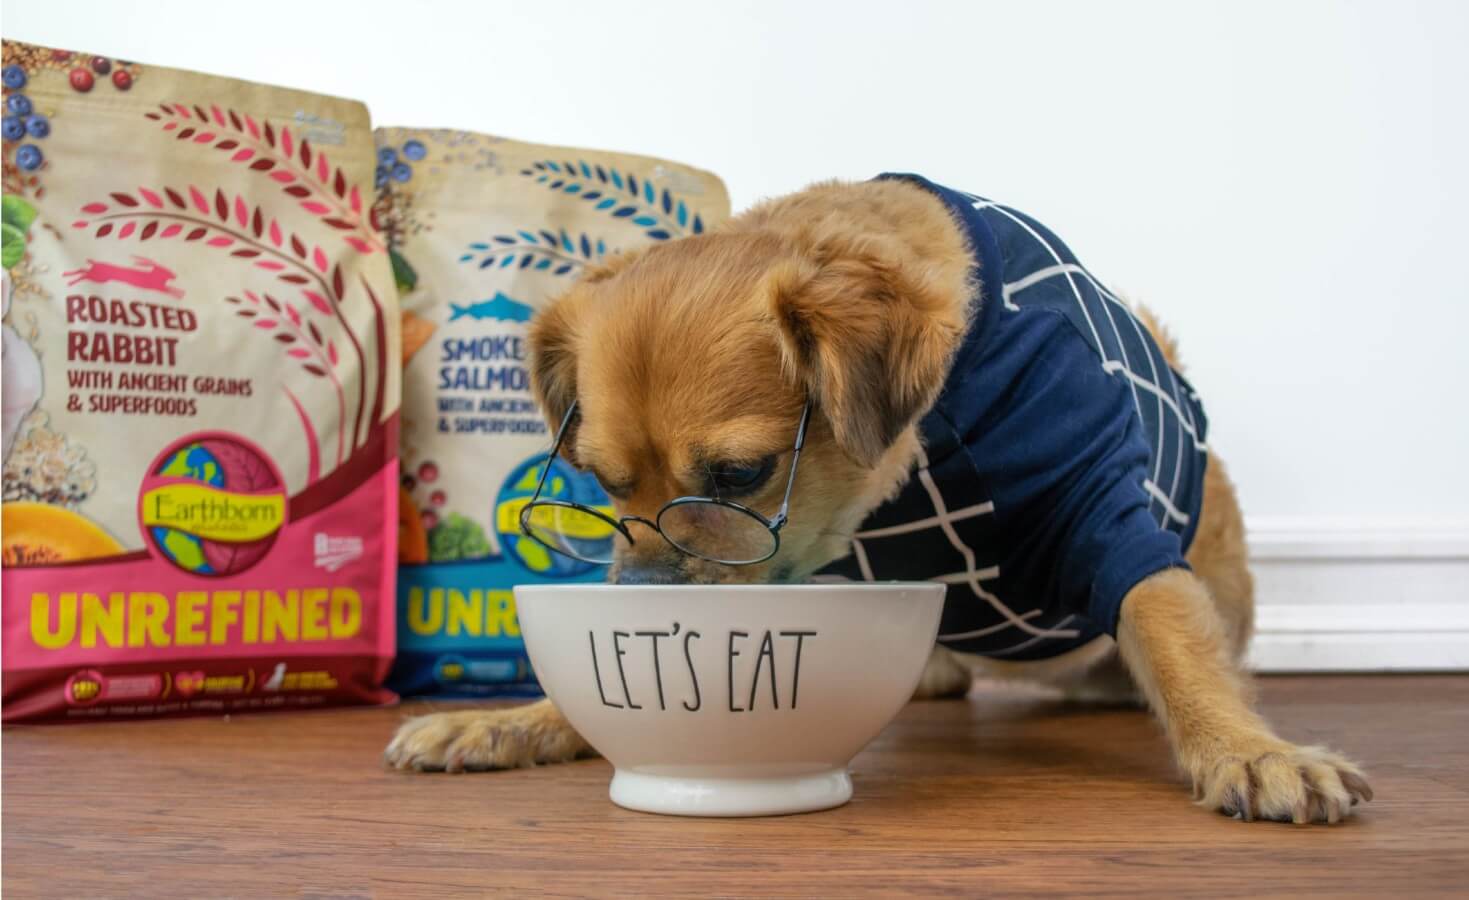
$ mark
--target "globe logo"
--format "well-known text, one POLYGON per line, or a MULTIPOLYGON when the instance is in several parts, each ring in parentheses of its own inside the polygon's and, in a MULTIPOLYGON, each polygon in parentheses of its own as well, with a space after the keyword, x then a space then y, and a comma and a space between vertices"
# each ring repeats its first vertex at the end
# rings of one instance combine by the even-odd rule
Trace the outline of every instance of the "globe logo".
POLYGON ((256 564, 268 553, 284 523, 285 501, 283 480, 264 452, 231 434, 209 433, 186 437, 159 454, 143 483, 138 510, 145 534, 157 553, 182 571, 201 576, 223 576, 239 573, 256 564))
MULTIPOLYGON (((547 459, 541 455, 523 462, 510 473, 497 496, 495 520, 500 542, 506 555, 537 575, 548 578, 569 578, 605 569, 602 565, 575 559, 552 551, 522 534, 519 524, 520 510, 533 497, 547 459)), ((559 457, 549 461, 551 470, 541 495, 542 499, 561 499, 611 511, 609 499, 592 474, 579 472, 559 457)), ((612 532, 605 536, 586 540, 585 545, 594 555, 611 551, 612 532)))

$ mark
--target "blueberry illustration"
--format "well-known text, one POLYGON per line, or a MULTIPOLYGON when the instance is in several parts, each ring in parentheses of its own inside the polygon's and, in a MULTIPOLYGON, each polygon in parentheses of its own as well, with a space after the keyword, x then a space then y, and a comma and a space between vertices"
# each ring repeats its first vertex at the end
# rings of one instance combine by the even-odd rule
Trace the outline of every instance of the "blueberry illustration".
POLYGON ((411 161, 420 161, 426 157, 426 148, 423 143, 417 140, 409 140, 403 145, 402 152, 404 156, 411 161))
POLYGON ((375 186, 378 188, 385 186, 389 178, 389 169, 384 166, 377 166, 375 173, 375 186))
POLYGON ((19 94, 13 94, 6 98, 6 111, 14 115, 25 116, 31 113, 32 109, 31 101, 25 95, 19 94))
POLYGON ((26 128, 24 120, 19 116, 5 116, 3 119, 3 126, 0 126, 0 132, 5 140, 17 140, 23 137, 26 132, 26 128))
POLYGON ((390 147, 382 147, 378 149, 378 161, 380 165, 389 167, 397 162, 397 155, 395 150, 390 147))
POLYGON ((40 114, 32 114, 25 118, 25 129, 31 136, 38 139, 47 137, 50 132, 49 120, 44 116, 40 114))
POLYGON ((17 165, 23 170, 30 171, 40 167, 44 160, 43 154, 39 148, 31 144, 25 144, 17 148, 15 160, 17 165))
POLYGON ((17 90, 26 86, 27 78, 25 71, 18 65, 6 65, 0 75, 0 80, 6 88, 17 90))
POLYGON ((402 182, 406 182, 412 177, 412 168, 405 163, 398 163, 392 167, 391 176, 395 181, 402 182))

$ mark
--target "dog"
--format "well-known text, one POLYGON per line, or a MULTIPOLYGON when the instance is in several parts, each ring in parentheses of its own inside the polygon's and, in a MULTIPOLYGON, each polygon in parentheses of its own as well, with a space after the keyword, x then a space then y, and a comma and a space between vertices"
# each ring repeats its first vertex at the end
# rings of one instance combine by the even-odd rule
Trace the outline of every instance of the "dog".
MULTIPOLYGON (((912 176, 887 176, 861 183, 824 183, 759 205, 707 234, 620 255, 585 276, 530 322, 532 388, 552 427, 564 421, 561 454, 600 480, 629 529, 608 575, 616 583, 782 582, 822 578, 932 578, 950 583, 940 635, 916 696, 963 696, 976 674, 1047 682, 1082 700, 1146 703, 1160 720, 1177 762, 1203 807, 1241 818, 1336 823, 1373 794, 1360 768, 1336 752, 1285 741, 1253 710, 1249 679, 1240 663, 1253 627, 1253 598, 1241 510, 1223 463, 1208 451, 1202 405, 1182 374, 1175 344, 1153 318, 1109 293, 1044 226, 1016 210, 912 176), (722 497, 768 513, 781 503, 796 424, 808 402, 812 410, 778 553, 758 563, 734 566, 690 556, 648 527, 671 499, 691 495, 722 497)), ((548 700, 516 708, 437 713, 404 722, 385 753, 388 766, 417 771, 482 770, 564 761, 594 752, 548 700)))

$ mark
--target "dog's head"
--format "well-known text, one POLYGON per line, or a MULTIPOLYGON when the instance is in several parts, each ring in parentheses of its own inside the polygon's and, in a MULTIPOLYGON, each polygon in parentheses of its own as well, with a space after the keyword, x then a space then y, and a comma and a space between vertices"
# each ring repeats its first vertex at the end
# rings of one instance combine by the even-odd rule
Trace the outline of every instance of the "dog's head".
POLYGON ((969 266, 962 240, 952 225, 937 254, 916 251, 899 226, 890 234, 858 215, 833 214, 860 187, 831 185, 758 208, 722 230, 619 256, 583 279, 533 320, 530 332, 533 390, 553 428, 577 404, 561 452, 571 463, 597 476, 621 515, 653 520, 668 501, 689 495, 723 497, 772 517, 782 502, 803 404, 813 407, 778 554, 761 564, 729 566, 684 555, 638 521, 629 524, 634 543, 620 545, 611 578, 625 582, 783 581, 804 578, 850 550, 850 536, 865 515, 904 481, 918 446, 914 423, 934 402, 966 324, 969 266))

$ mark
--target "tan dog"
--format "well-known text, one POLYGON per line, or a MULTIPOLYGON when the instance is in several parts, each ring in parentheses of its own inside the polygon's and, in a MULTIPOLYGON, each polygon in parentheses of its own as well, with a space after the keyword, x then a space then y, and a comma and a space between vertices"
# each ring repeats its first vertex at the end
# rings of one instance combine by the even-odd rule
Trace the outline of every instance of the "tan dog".
MULTIPOLYGON (((929 193, 902 180, 822 185, 756 207, 715 232, 623 256, 587 277, 532 322, 535 393, 554 426, 575 402, 579 411, 562 451, 575 465, 595 473, 622 514, 651 518, 672 498, 720 490, 718 461, 780 460, 773 473, 738 498, 753 509, 771 511, 780 504, 794 426, 808 397, 815 405, 779 553, 765 563, 737 568, 685 557, 650 531, 622 550, 611 578, 639 582, 651 571, 671 580, 698 582, 802 580, 852 551, 851 537, 867 515, 904 486, 922 451, 916 423, 935 402, 969 321, 975 291, 972 250, 949 208, 929 193)), ((1252 710, 1247 676, 1239 665, 1254 623, 1241 512, 1222 463, 1213 457, 1204 476, 1202 507, 1184 568, 1166 568, 1136 583, 1122 601, 1115 634, 1058 657, 1031 663, 993 661, 936 648, 918 695, 963 695, 975 673, 1056 683, 1075 696, 1114 701, 1142 696, 1157 715, 1201 805, 1249 818, 1336 822, 1372 793, 1358 768, 1334 752, 1284 741, 1252 710)), ((390 766, 421 771, 491 769, 562 761, 593 752, 548 700, 519 708, 434 714, 406 722, 386 751, 390 766)), ((1140 313, 1174 364, 1172 343, 1140 313)))

